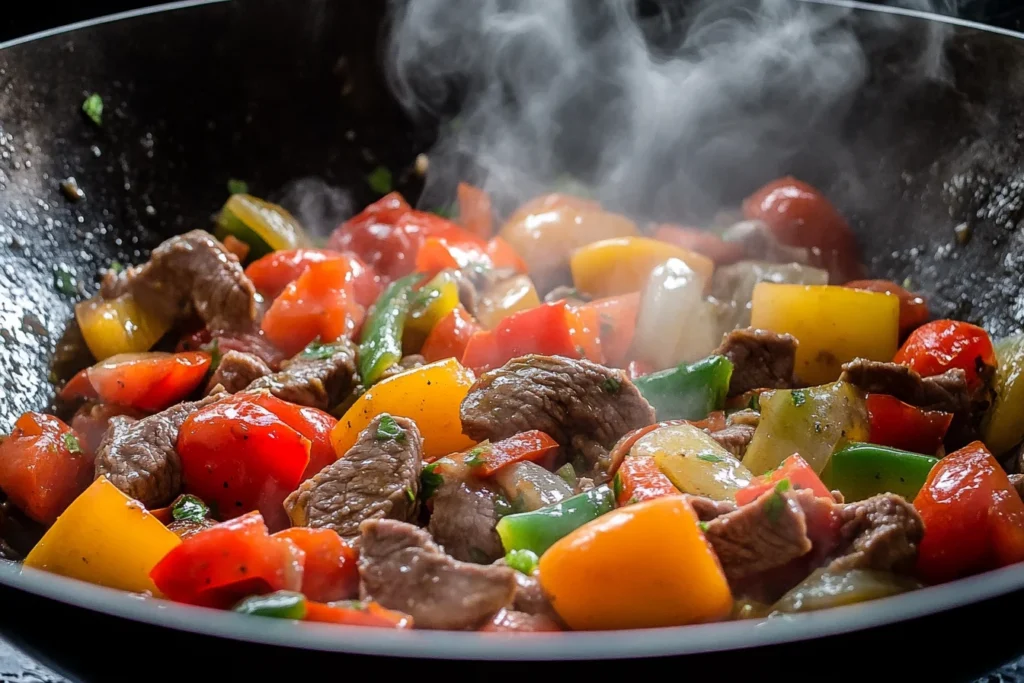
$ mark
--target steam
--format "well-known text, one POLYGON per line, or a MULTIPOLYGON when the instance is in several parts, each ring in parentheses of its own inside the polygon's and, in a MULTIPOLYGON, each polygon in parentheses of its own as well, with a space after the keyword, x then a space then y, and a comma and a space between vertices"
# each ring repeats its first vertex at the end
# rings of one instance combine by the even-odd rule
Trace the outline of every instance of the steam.
MULTIPOLYGON (((457 181, 467 179, 487 189, 500 207, 507 208, 570 177, 583 184, 612 208, 657 220, 706 220, 770 177, 786 173, 796 152, 810 148, 839 160, 852 153, 840 144, 839 125, 868 73, 866 49, 855 30, 858 22, 874 36, 891 36, 901 24, 888 16, 861 16, 849 7, 779 0, 709 0, 688 3, 597 0, 395 0, 388 54, 389 83, 402 104, 415 116, 448 120, 430 156, 430 168, 421 204, 444 205, 457 181)), ((918 68, 907 79, 943 79, 945 27, 935 24, 919 44, 918 68)), ((902 5, 917 10, 950 11, 954 0, 913 0, 902 5)))

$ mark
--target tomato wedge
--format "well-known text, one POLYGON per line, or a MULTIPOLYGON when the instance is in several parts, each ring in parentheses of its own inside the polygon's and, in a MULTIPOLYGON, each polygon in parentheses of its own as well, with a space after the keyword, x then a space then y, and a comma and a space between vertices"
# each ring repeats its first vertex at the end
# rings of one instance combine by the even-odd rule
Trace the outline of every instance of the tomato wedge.
POLYGON ((916 329, 907 339, 894 358, 894 362, 909 366, 924 377, 939 375, 951 369, 959 368, 965 372, 968 386, 972 391, 981 387, 997 365, 992 340, 984 329, 966 322, 945 319, 930 322, 916 329))
POLYGON ((246 268, 245 272, 260 293, 268 300, 272 300, 279 296, 289 284, 299 278, 310 265, 332 260, 340 260, 347 264, 350 271, 353 285, 353 292, 356 302, 365 308, 372 305, 381 291, 379 279, 374 271, 355 255, 326 249, 298 249, 285 251, 275 251, 253 262, 246 268))
POLYGON ((87 369, 87 377, 100 401, 129 407, 148 412, 158 412, 182 400, 198 388, 206 376, 211 360, 210 355, 204 352, 192 351, 179 353, 152 352, 114 355, 87 369))
POLYGON ((773 490, 780 481, 788 479, 792 489, 810 489, 816 497, 832 499, 831 493, 815 472, 801 456, 795 454, 785 459, 779 468, 765 475, 757 477, 747 486, 736 492, 735 498, 738 505, 745 505, 755 500, 768 491, 773 490))
POLYGON ((271 538, 285 538, 292 542, 305 553, 305 558, 301 592, 311 601, 328 602, 353 598, 358 595, 359 579, 357 564, 358 552, 350 546, 332 529, 296 527, 277 532, 271 538))

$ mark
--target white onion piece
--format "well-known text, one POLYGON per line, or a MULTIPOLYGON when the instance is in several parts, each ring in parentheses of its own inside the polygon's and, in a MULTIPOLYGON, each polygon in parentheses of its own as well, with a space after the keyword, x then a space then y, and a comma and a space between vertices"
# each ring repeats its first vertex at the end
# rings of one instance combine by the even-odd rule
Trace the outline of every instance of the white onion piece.
POLYGON ((779 263, 808 263, 811 253, 805 248, 785 245, 778 241, 765 222, 758 220, 739 221, 723 231, 721 236, 723 240, 731 242, 738 242, 743 245, 747 256, 761 260, 779 263))
POLYGON ((642 296, 634 341, 635 357, 651 364, 657 369, 665 369, 683 362, 691 362, 706 356, 716 348, 721 339, 715 307, 704 299, 705 279, 680 259, 670 258, 652 271, 642 296))
POLYGON ((573 489, 559 476, 532 462, 524 461, 503 468, 494 474, 494 479, 501 487, 505 495, 512 504, 516 512, 531 511, 560 502, 574 494, 573 489))

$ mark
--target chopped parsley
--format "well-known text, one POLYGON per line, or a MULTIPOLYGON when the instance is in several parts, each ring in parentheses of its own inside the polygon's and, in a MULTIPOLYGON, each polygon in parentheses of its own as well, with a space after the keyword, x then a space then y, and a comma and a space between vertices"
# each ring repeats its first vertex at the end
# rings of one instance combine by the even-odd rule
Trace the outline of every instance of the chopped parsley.
POLYGON ((201 349, 211 354, 211 361, 209 371, 212 374, 218 368, 223 356, 219 348, 219 338, 214 338, 211 342, 203 346, 201 349))
POLYGON ((77 282, 73 274, 63 267, 59 267, 54 274, 54 283, 57 290, 61 293, 68 296, 73 296, 78 293, 77 286, 77 282))
POLYGON ((760 393, 754 393, 750 399, 748 403, 747 408, 754 411, 759 412, 761 411, 760 402, 760 393))
POLYGON ((605 392, 614 395, 620 391, 622 385, 620 380, 615 377, 608 377, 603 381, 602 386, 605 392))
POLYGON ((376 433, 376 439, 380 441, 393 440, 400 443, 405 440, 405 432, 394 419, 394 418, 387 414, 383 414, 380 419, 376 433))
POLYGON ((326 360, 332 357, 337 350, 337 346, 333 344, 320 342, 319 337, 311 342, 301 353, 302 358, 318 360, 326 360))
POLYGON ((786 501, 782 494, 791 488, 790 479, 786 478, 781 480, 776 484, 771 496, 765 503, 765 511, 769 519, 773 522, 777 521, 786 505, 786 501))
POLYGON ((97 125, 102 125, 102 116, 104 108, 103 100, 99 94, 93 93, 86 98, 82 105, 83 112, 97 125))
POLYGON ((623 490, 623 484, 621 476, 621 473, 617 472, 613 479, 612 484, 612 490, 616 500, 619 499, 623 490))
POLYGON ((535 572, 539 561, 537 554, 528 549, 518 549, 509 551, 506 555, 505 559, 507 566, 525 575, 530 576, 535 572))
POLYGON ((695 456, 699 459, 711 463, 719 463, 725 460, 721 457, 712 453, 702 453, 695 456))
POLYGON ((464 460, 465 464, 471 467, 475 467, 484 464, 485 460, 483 457, 487 450, 485 446, 481 445, 473 448, 467 452, 467 456, 464 460))
POLYGON ((708 523, 702 521, 697 524, 702 532, 706 532, 708 529, 708 523))
POLYGON ((385 195, 392 191, 392 175, 389 169, 383 166, 378 166, 367 176, 367 180, 371 188, 380 195, 385 195))
POLYGON ((82 452, 79 440, 73 433, 69 432, 64 434, 63 439, 64 444, 69 453, 73 454, 82 452))
POLYGON ((444 478, 440 473, 436 472, 439 462, 435 462, 427 465, 422 469, 421 476, 421 488, 422 500, 428 500, 444 482, 444 478))
POLYGON ((115 273, 115 274, 119 274, 125 270, 124 266, 119 261, 115 260, 110 263, 109 269, 115 273))
POLYGON ((174 504, 171 511, 172 517, 175 521, 197 522, 202 522, 206 517, 209 512, 209 508, 198 498, 187 494, 180 497, 174 504))
POLYGON ((791 398, 792 402, 795 407, 799 407, 803 406, 806 402, 806 392, 803 390, 793 390, 791 394, 791 398))
POLYGON ((416 499, 416 495, 414 490, 410 487, 406 487, 405 492, 406 496, 411 503, 415 503, 416 499))
POLYGON ((229 179, 227 183, 227 187, 229 194, 233 195, 238 194, 249 194, 249 187, 245 181, 236 179, 229 179))

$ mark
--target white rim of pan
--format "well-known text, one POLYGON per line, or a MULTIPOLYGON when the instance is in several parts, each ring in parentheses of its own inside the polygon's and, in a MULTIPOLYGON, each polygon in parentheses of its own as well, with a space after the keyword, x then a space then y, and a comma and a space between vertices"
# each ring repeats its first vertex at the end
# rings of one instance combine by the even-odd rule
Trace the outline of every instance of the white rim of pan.
MULTIPOLYGON (((192 633, 277 646, 355 654, 440 659, 487 660, 587 660, 687 655, 769 646, 860 631, 929 616, 1024 589, 1024 563, 938 586, 925 588, 902 595, 829 610, 757 621, 743 621, 645 630, 518 634, 514 638, 495 633, 403 631, 254 618, 236 613, 194 607, 110 589, 0 561, 0 584, 31 594, 116 617, 192 633)), ((219 3, 230 0, 185 0, 80 22, 0 43, 0 50, 102 24, 163 12, 219 3)), ((899 15, 1023 39, 1023 33, 931 13, 846 0, 800 0, 808 3, 844 7, 862 11, 899 15)))

